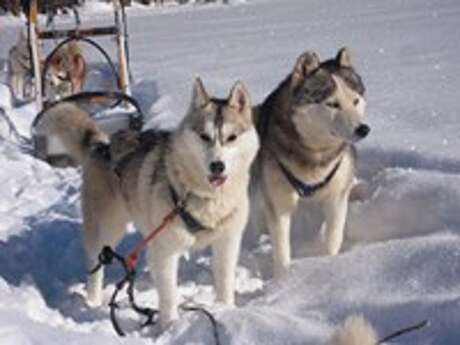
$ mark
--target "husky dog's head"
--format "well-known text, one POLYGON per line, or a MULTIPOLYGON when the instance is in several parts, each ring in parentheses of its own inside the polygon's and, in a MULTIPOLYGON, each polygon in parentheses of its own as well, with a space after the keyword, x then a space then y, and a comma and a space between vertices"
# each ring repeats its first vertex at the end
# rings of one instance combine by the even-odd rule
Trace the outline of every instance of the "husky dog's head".
POLYGON ((187 114, 178 130, 175 142, 176 149, 180 151, 180 156, 186 163, 189 176, 188 180, 192 179, 195 187, 201 187, 207 190, 212 190, 224 185, 237 183, 240 176, 248 177, 249 169, 259 147, 258 138, 252 120, 252 111, 250 98, 246 86, 240 81, 236 82, 226 99, 213 98, 208 95, 201 80, 197 78, 194 83, 191 105, 187 114))
POLYGON ((355 142, 366 137, 371 128, 365 123, 365 104, 364 95, 365 89, 361 78, 356 72, 352 64, 350 53, 347 48, 341 48, 335 58, 321 63, 317 54, 313 52, 306 52, 299 57, 291 74, 290 85, 293 120, 299 132, 308 143, 319 147, 323 147, 332 142, 355 142))
POLYGON ((49 63, 46 78, 48 96, 50 100, 57 100, 72 94, 72 86, 70 78, 69 68, 67 58, 62 54, 58 51, 51 59, 49 63))
POLYGON ((79 90, 74 90, 74 86, 72 83, 72 74, 80 74, 84 73, 85 65, 81 49, 76 41, 70 41, 58 49, 50 59, 47 72, 47 85, 49 88, 49 98, 52 100, 59 99, 70 95, 79 90))

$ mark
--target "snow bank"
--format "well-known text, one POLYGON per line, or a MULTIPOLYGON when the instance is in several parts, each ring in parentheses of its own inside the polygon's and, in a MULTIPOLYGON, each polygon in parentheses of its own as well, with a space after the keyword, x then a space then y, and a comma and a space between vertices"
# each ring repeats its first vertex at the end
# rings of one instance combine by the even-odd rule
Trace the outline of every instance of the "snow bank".
MULTIPOLYGON (((460 283, 459 277, 460 269, 460 240, 457 235, 447 232, 439 232, 434 235, 365 246, 334 258, 314 258, 297 260, 291 272, 282 281, 269 283, 262 296, 235 310, 217 311, 220 324, 220 333, 225 343, 236 344, 323 344, 337 327, 351 314, 360 314, 370 320, 381 337, 401 328, 428 319, 430 323, 429 327, 404 337, 403 344, 456 344, 460 333, 455 325, 460 321, 460 317, 457 313, 460 283)), ((191 324, 185 336, 182 323, 171 333, 164 336, 178 344, 186 339, 193 342, 212 344, 203 333, 207 332, 205 322, 191 324)))
MULTIPOLYGON (((398 343, 456 345, 460 339, 458 305, 460 285, 460 162, 458 156, 458 108, 455 91, 460 82, 456 31, 460 6, 457 0, 401 2, 357 1, 339 7, 335 1, 259 0, 248 6, 203 6, 207 11, 180 11, 170 7, 154 16, 138 8, 130 9, 130 36, 134 94, 149 117, 148 127, 173 127, 184 113, 189 101, 193 78, 199 73, 212 95, 225 96, 235 79, 244 79, 249 86, 254 103, 260 101, 289 72, 297 55, 306 48, 318 50, 322 56, 331 56, 342 45, 351 45, 368 90, 371 136, 359 145, 361 183, 350 206, 344 253, 336 257, 309 258, 309 240, 314 239, 318 226, 315 214, 302 206, 296 216, 292 239, 296 259, 292 271, 279 282, 271 281, 271 248, 266 235, 244 242, 238 273, 238 308, 230 309, 214 304, 210 257, 207 251, 192 254, 181 262, 180 278, 182 299, 205 304, 217 317, 222 344, 323 344, 337 326, 350 314, 362 314, 372 322, 381 336, 423 319, 430 319, 430 327, 400 339, 398 343)), ((151 344, 155 329, 144 332, 133 331, 125 341, 116 338, 109 322, 107 308, 90 309, 84 301, 83 285, 85 274, 80 236, 79 171, 53 169, 30 156, 29 126, 37 110, 31 105, 13 108, 8 88, 0 83, 0 180, 3 186, 0 201, 0 344, 111 343, 151 344)), ((156 340, 155 344, 214 344, 209 322, 199 314, 187 313, 175 325, 156 340)), ((4 65, 9 47, 16 37, 17 21, 7 17, 0 18, 0 65, 4 65)), ((141 302, 154 306, 158 300, 148 273, 143 270, 137 288, 141 302)), ((108 8, 88 0, 83 19, 97 22, 109 20, 104 14, 94 18, 93 14, 108 8)), ((107 299, 120 275, 119 269, 108 271, 108 284, 104 292, 107 299)), ((130 232, 119 248, 125 253, 139 237, 130 232)), ((105 81, 105 73, 95 71, 90 86, 105 81)), ((129 327, 135 329, 129 313, 121 313, 129 327)), ((263 231, 264 226, 258 219, 250 230, 263 231)))
POLYGON ((47 307, 42 297, 34 287, 23 285, 19 287, 12 287, 6 283, 3 279, 0 279, 0 297, 1 301, 0 308, 0 336, 2 345, 60 344, 93 344, 97 343, 106 344, 148 344, 147 340, 136 339, 132 337, 123 341, 116 337, 111 330, 111 326, 108 321, 104 321, 91 323, 77 323, 70 319, 64 317, 58 312, 47 307))

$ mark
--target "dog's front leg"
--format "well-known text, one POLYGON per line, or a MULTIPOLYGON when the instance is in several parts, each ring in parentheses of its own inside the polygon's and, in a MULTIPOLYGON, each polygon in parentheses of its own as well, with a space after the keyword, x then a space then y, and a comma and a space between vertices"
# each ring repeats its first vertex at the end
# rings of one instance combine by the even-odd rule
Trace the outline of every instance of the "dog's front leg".
POLYGON ((274 278, 280 278, 288 269, 290 265, 291 259, 290 232, 292 215, 296 208, 299 201, 299 197, 286 180, 278 168, 277 169, 273 162, 265 167, 263 176, 262 193, 262 198, 265 221, 269 231, 272 245, 273 268, 274 278))
POLYGON ((18 75, 13 75, 11 83, 12 88, 13 92, 14 99, 17 101, 19 100, 23 100, 24 96, 23 91, 23 77, 18 75))
POLYGON ((212 243, 213 263, 213 268, 214 282, 216 290, 216 300, 231 306, 235 304, 235 279, 236 267, 238 262, 242 237, 244 230, 248 220, 249 210, 249 200, 247 196, 240 203, 236 212, 223 224, 222 235, 212 243))
POLYGON ((178 319, 178 302, 177 283, 179 255, 178 253, 167 253, 153 250, 153 254, 149 256, 149 268, 152 273, 158 289, 161 328, 166 329, 173 321, 178 319))
POLYGON ((235 297, 234 298, 235 282, 235 274, 240 248, 242 234, 242 230, 230 229, 228 231, 234 231, 234 233, 228 236, 221 237, 212 244, 213 262, 213 268, 214 282, 216 290, 216 297, 217 301, 222 302, 228 305, 234 305, 235 297))
POLYGON ((265 216, 270 234, 272 245, 273 267, 274 277, 279 278, 287 271, 290 265, 291 261, 290 229, 291 225, 291 213, 288 212, 278 215, 272 212, 266 212, 265 216))
POLYGON ((335 255, 339 253, 344 237, 344 231, 348 207, 348 200, 349 192, 339 195, 333 195, 322 202, 324 218, 324 222, 321 231, 321 240, 323 248, 323 253, 327 255, 335 255))

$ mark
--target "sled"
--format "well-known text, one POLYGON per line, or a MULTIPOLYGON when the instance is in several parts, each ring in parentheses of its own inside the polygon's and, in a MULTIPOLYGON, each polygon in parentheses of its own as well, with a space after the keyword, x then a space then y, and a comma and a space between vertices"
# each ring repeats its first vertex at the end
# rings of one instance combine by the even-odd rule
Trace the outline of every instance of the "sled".
MULTIPOLYGON (((129 128, 135 130, 141 130, 144 118, 140 108, 136 101, 131 96, 127 19, 124 5, 126 1, 112 0, 114 17, 114 24, 110 26, 84 28, 80 26, 78 13, 74 8, 75 22, 75 29, 65 29, 41 30, 38 21, 38 0, 30 0, 24 10, 27 20, 27 28, 35 93, 35 101, 39 112, 32 124, 32 140, 34 148, 35 156, 46 161, 53 166, 67 167, 73 165, 61 163, 72 160, 60 159, 58 166, 47 151, 47 133, 36 133, 36 126, 45 115, 47 110, 62 102, 70 102, 83 103, 85 107, 93 117, 109 134, 121 128, 129 128), (80 92, 56 101, 50 100, 45 80, 51 60, 59 49, 73 41, 89 45, 101 54, 110 68, 113 77, 116 82, 117 91, 110 91, 104 90, 89 92, 80 92), (110 56, 92 37, 109 36, 115 38, 117 51, 117 65, 115 65, 110 56), (42 61, 39 47, 44 40, 60 41, 42 61), (93 105, 98 111, 90 111, 93 105)), ((52 1, 46 3, 47 8, 56 12, 60 7, 59 0, 54 0, 55 8, 52 1)))

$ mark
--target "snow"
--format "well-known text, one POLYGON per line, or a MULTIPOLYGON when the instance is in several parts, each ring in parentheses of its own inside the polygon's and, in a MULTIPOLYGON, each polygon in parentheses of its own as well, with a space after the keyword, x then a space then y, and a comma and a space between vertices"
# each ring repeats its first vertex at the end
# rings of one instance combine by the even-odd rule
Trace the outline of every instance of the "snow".
MULTIPOLYGON (((314 213, 302 208, 295 218, 292 240, 296 257, 292 271, 281 281, 270 280, 270 245, 266 234, 255 239, 260 223, 249 229, 238 269, 238 308, 232 309, 214 304, 209 252, 189 254, 180 266, 182 300, 204 304, 217 317, 222 344, 323 344, 337 326, 350 314, 362 314, 372 322, 381 336, 428 318, 430 327, 398 339, 397 344, 458 344, 460 281, 460 173, 457 92, 460 82, 460 66, 458 62, 458 36, 460 4, 457 0, 360 0, 344 3, 328 0, 254 0, 235 5, 145 7, 140 5, 128 10, 134 95, 150 117, 149 126, 171 127, 179 120, 188 105, 193 77, 200 75, 211 93, 224 97, 236 79, 247 82, 254 103, 260 102, 290 70, 296 58, 305 49, 315 49, 323 57, 333 56, 341 46, 349 46, 367 87, 369 122, 372 128, 370 137, 358 145, 360 183, 350 207, 344 252, 336 257, 306 257, 314 231, 318 224, 314 213)), ((0 179, 2 187, 0 203, 0 344, 166 344, 214 344, 209 321, 198 313, 183 313, 181 319, 173 328, 154 338, 158 330, 137 331, 128 311, 121 314, 131 332, 123 341, 116 336, 110 323, 107 308, 91 309, 85 304, 83 286, 85 271, 80 235, 79 172, 74 169, 54 169, 30 156, 27 145, 31 122, 37 111, 33 104, 13 106, 8 88, 0 83, 0 179)), ((0 16, 0 67, 5 66, 9 47, 15 40, 20 19, 0 16)), ((86 24, 106 24, 112 20, 108 5, 88 0, 81 17, 86 24)), ((143 267, 137 289, 140 302, 154 306, 158 302, 154 285, 143 267)), ((91 88, 107 81, 107 73, 100 58, 92 54, 91 88)), ((112 268, 108 273, 108 284, 104 292, 107 299, 122 272, 112 268)), ((138 235, 129 232, 119 249, 124 253, 137 241, 138 235)), ((113 42, 102 38, 102 45, 114 54, 113 42)), ((70 17, 63 20, 67 25, 73 21, 70 17)), ((0 71, 0 82, 4 82, 4 73, 0 71)))

